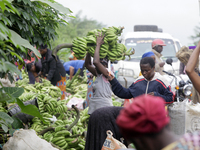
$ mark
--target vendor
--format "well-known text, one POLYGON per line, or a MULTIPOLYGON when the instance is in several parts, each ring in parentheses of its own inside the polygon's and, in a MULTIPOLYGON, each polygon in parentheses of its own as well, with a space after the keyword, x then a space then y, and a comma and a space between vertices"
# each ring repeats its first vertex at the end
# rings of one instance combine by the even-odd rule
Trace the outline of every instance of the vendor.
POLYGON ((79 68, 81 69, 80 75, 83 76, 83 71, 85 67, 85 61, 83 60, 70 60, 72 61, 65 62, 63 65, 65 70, 68 75, 70 75, 69 79, 71 80, 74 75, 75 75, 79 68))
POLYGON ((41 61, 42 60, 38 60, 37 62, 34 61, 27 64, 26 65, 27 71, 31 73, 29 77, 29 82, 30 84, 34 84, 36 82, 34 81, 39 82, 39 75, 38 75, 42 68, 41 61))
POLYGON ((41 75, 46 79, 50 81, 51 83, 52 84, 59 87, 61 89, 61 93, 62 95, 61 99, 63 99, 65 98, 66 84, 66 73, 62 63, 60 61, 58 57, 53 55, 51 50, 48 49, 46 44, 41 44, 39 48, 40 52, 40 53, 42 56, 41 60, 42 66, 41 75))

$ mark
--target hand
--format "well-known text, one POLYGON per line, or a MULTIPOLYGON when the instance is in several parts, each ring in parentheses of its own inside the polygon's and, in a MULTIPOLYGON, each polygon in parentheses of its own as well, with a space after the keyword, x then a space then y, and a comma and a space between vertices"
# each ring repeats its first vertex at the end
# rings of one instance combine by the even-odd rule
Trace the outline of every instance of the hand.
POLYGON ((165 62, 162 62, 158 64, 160 65, 158 66, 163 67, 165 64, 165 62))
POLYGON ((109 77, 107 77, 109 81, 113 80, 115 78, 110 72, 108 76, 109 77))
POLYGON ((97 39, 96 42, 97 45, 102 45, 104 42, 105 33, 104 36, 102 32, 100 33, 99 31, 97 36, 96 34, 97 39))
POLYGON ((147 94, 150 95, 154 96, 154 92, 150 92, 150 93, 147 94))

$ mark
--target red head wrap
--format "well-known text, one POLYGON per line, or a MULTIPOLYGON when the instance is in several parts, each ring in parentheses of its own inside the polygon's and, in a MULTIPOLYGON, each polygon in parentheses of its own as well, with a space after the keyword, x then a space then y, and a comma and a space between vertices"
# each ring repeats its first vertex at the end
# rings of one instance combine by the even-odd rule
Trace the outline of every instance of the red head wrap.
POLYGON ((118 125, 123 136, 128 139, 131 137, 135 137, 140 136, 145 134, 158 133, 164 127, 168 124, 170 120, 168 116, 167 112, 165 109, 165 102, 163 98, 154 96, 146 95, 142 95, 135 98, 134 97, 134 101, 129 105, 123 109, 121 111, 118 117, 117 118, 117 125, 118 125))

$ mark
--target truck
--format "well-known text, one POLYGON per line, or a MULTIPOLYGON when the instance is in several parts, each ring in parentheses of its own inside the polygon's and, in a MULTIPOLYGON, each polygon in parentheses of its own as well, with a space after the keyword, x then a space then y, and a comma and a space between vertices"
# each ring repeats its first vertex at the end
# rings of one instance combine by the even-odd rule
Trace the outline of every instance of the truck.
POLYGON ((130 86, 139 75, 140 71, 140 65, 139 65, 141 58, 144 53, 152 50, 151 44, 154 39, 161 39, 165 42, 166 46, 163 46, 162 57, 163 61, 166 61, 167 58, 172 58, 173 60, 172 66, 165 64, 164 69, 166 71, 177 75, 179 74, 179 70, 180 62, 177 58, 176 56, 176 52, 181 48, 181 44, 179 40, 175 38, 168 33, 163 33, 162 29, 157 27, 156 25, 136 25, 133 32, 129 32, 122 36, 120 42, 124 44, 127 48, 127 49, 132 48, 132 51, 135 51, 135 54, 125 58, 125 60, 121 60, 114 64, 113 64, 116 77, 121 84, 126 87, 130 86))

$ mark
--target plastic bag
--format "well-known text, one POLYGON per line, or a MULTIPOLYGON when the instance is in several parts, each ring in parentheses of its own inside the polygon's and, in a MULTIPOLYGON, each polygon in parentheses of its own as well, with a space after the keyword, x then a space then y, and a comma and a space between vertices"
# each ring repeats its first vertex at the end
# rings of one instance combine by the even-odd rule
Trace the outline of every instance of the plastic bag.
POLYGON ((171 104, 168 106, 168 110, 171 121, 170 120, 172 131, 174 131, 174 133, 178 135, 182 135, 186 133, 192 133, 200 130, 200 103, 194 104, 190 101, 186 100, 182 102, 173 102, 175 103, 171 104))
POLYGON ((72 107, 72 105, 74 105, 79 109, 83 109, 83 104, 84 100, 80 98, 72 97, 74 98, 71 98, 67 104, 67 106, 70 110, 72 107))
POLYGON ((115 150, 123 148, 123 149, 127 149, 127 147, 122 143, 113 137, 113 133, 109 130, 105 133, 107 133, 107 137, 105 141, 101 150, 115 150))
POLYGON ((57 150, 59 149, 55 148, 49 143, 45 140, 37 136, 35 131, 31 129, 32 130, 28 130, 20 129, 21 130, 16 130, 11 138, 4 144, 3 149, 4 150, 57 150))

